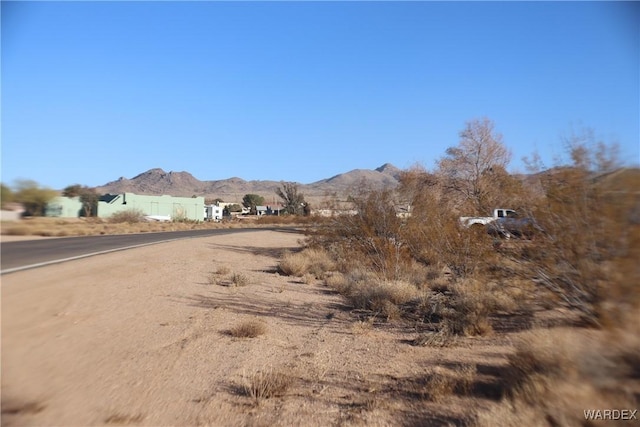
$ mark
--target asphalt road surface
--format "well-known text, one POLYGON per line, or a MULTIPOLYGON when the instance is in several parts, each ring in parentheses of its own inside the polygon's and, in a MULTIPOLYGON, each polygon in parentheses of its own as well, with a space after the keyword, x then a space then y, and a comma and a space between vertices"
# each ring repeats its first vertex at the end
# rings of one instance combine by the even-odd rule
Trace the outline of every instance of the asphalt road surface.
MULTIPOLYGON (((231 229, 191 230, 185 231, 116 235, 89 236, 47 239, 8 242, 0 244, 0 274, 5 274, 13 272, 86 257, 158 243, 181 239, 213 236, 218 235, 266 230, 266 228, 239 228, 231 229)), ((276 230, 289 231, 294 230, 279 228, 276 230)))

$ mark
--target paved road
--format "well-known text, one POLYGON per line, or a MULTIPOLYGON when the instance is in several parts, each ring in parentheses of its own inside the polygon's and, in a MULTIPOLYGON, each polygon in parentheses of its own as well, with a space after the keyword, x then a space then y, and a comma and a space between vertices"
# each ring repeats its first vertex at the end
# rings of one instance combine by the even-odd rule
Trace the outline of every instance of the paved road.
MULTIPOLYGON (((5 274, 13 272, 100 254, 142 246, 181 239, 212 236, 261 230, 268 230, 268 228, 239 228, 237 229, 222 229, 198 230, 120 235, 90 236, 8 242, 0 244, 0 274, 5 274)), ((294 229, 275 228, 278 230, 290 232, 294 229)))

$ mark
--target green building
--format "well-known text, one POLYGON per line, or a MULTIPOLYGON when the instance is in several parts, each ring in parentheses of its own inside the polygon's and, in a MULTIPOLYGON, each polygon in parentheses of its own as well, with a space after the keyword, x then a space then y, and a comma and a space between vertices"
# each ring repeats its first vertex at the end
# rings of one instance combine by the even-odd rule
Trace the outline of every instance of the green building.
MULTIPOLYGON (((97 208, 97 216, 101 218, 107 218, 117 212, 132 210, 137 210, 142 212, 151 219, 160 220, 185 220, 204 221, 204 197, 176 197, 165 195, 159 196, 139 195, 132 193, 123 193, 114 195, 107 194, 100 197, 97 208)), ((78 198, 57 197, 47 205, 46 215, 57 217, 79 217, 83 207, 78 198)))
POLYGON ((79 197, 70 197, 58 196, 51 200, 47 205, 45 209, 45 216, 50 217, 77 218, 82 214, 83 207, 79 197))

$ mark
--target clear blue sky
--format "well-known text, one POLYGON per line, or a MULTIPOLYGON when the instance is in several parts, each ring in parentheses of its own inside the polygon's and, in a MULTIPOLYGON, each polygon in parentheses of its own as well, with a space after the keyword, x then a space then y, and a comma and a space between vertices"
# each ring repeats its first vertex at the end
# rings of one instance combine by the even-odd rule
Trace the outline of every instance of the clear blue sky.
POLYGON ((2 181, 10 185, 16 178, 28 178, 58 190, 74 183, 94 186, 159 167, 167 171, 188 171, 201 181, 230 178, 287 180, 308 183, 357 168, 373 169, 387 162, 404 169, 418 162, 431 169, 448 147, 456 145, 465 121, 486 116, 493 120, 513 154, 511 171, 523 170, 521 158, 537 149, 548 166, 563 152, 560 136, 587 125, 607 142, 618 141, 627 163, 640 164, 640 2, 57 2, 1 2, 2 94, 2 181))

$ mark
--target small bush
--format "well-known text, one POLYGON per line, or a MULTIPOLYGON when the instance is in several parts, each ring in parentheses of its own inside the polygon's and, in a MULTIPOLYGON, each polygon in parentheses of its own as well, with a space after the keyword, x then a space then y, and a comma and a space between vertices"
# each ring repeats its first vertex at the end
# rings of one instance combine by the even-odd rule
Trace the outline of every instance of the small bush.
POLYGON ((231 276, 231 281, 234 285, 239 287, 246 286, 249 284, 249 277, 246 275, 242 273, 234 272, 231 276))
POLYGON ((378 279, 373 281, 355 281, 349 284, 345 290, 346 296, 348 300, 355 308, 369 310, 380 313, 389 319, 394 319, 401 316, 401 311, 399 306, 419 297, 420 291, 411 283, 400 281, 386 281, 378 279))
MULTIPOLYGON (((502 376, 505 398, 498 410, 511 413, 510 419, 522 419, 527 413, 534 411, 537 418, 556 421, 551 424, 566 425, 585 425, 584 410, 591 408, 631 408, 637 406, 637 400, 634 396, 634 380, 637 376, 637 364, 640 351, 640 341, 637 337, 637 323, 628 325, 628 330, 613 333, 571 329, 538 330, 525 333, 516 345, 516 351, 509 358, 509 364, 502 376)), ((487 419, 481 413, 480 419, 487 419)))
POLYGON ((441 321, 440 329, 450 334, 471 336, 491 334, 492 327, 488 316, 501 311, 512 312, 519 307, 511 296, 500 284, 493 282, 484 283, 476 279, 466 278, 450 285, 447 289, 446 293, 434 292, 428 295, 427 299, 420 304, 421 316, 428 321, 441 321))
POLYGON ((451 347, 457 345, 458 341, 458 337, 454 335, 447 328, 443 328, 436 332, 423 333, 410 342, 415 346, 421 346, 441 348, 451 347))
POLYGON ((331 259, 329 255, 325 250, 312 248, 305 248, 302 252, 294 253, 287 252, 282 258, 279 264, 279 270, 284 274, 290 276, 302 277, 306 274, 312 275, 316 278, 322 278, 326 272, 335 269, 335 264, 331 259))
POLYGON ((140 210, 136 209, 130 209, 123 211, 117 212, 113 214, 108 218, 111 223, 139 223, 145 221, 145 213, 140 210))
POLYGON ((218 266, 215 272, 215 274, 220 275, 225 275, 229 274, 231 270, 230 269, 228 266, 224 265, 219 265, 221 266, 218 266))
POLYGON ((293 382, 293 378, 283 372, 274 370, 270 368, 263 371, 259 371, 244 377, 243 391, 245 395, 253 399, 258 404, 264 399, 281 396, 286 392, 293 382))
POLYGON ((427 374, 425 381, 425 388, 424 393, 428 399, 437 402, 441 402, 453 394, 462 395, 468 395, 471 391, 476 378, 476 365, 463 365, 458 367, 455 371, 436 366, 431 372, 427 374))
POLYGON ((214 285, 218 284, 218 279, 219 279, 218 275, 214 273, 210 273, 207 278, 207 283, 210 285, 214 285))
POLYGON ((329 287, 338 292, 341 293, 346 289, 347 285, 347 278, 343 274, 338 272, 335 272, 328 275, 324 278, 325 284, 329 287))
POLYGON ((266 333, 267 329, 265 324, 258 320, 247 320, 232 328, 228 332, 229 335, 236 338, 255 338, 266 333))
POLYGON ((446 370, 439 367, 436 367, 433 372, 429 373, 426 378, 425 391, 426 396, 431 400, 435 402, 440 402, 452 395, 456 385, 455 379, 451 373, 446 370))
POLYGON ((279 271, 288 276, 294 276, 299 277, 306 273, 308 269, 308 259, 301 253, 286 253, 282 258, 279 263, 279 271))

